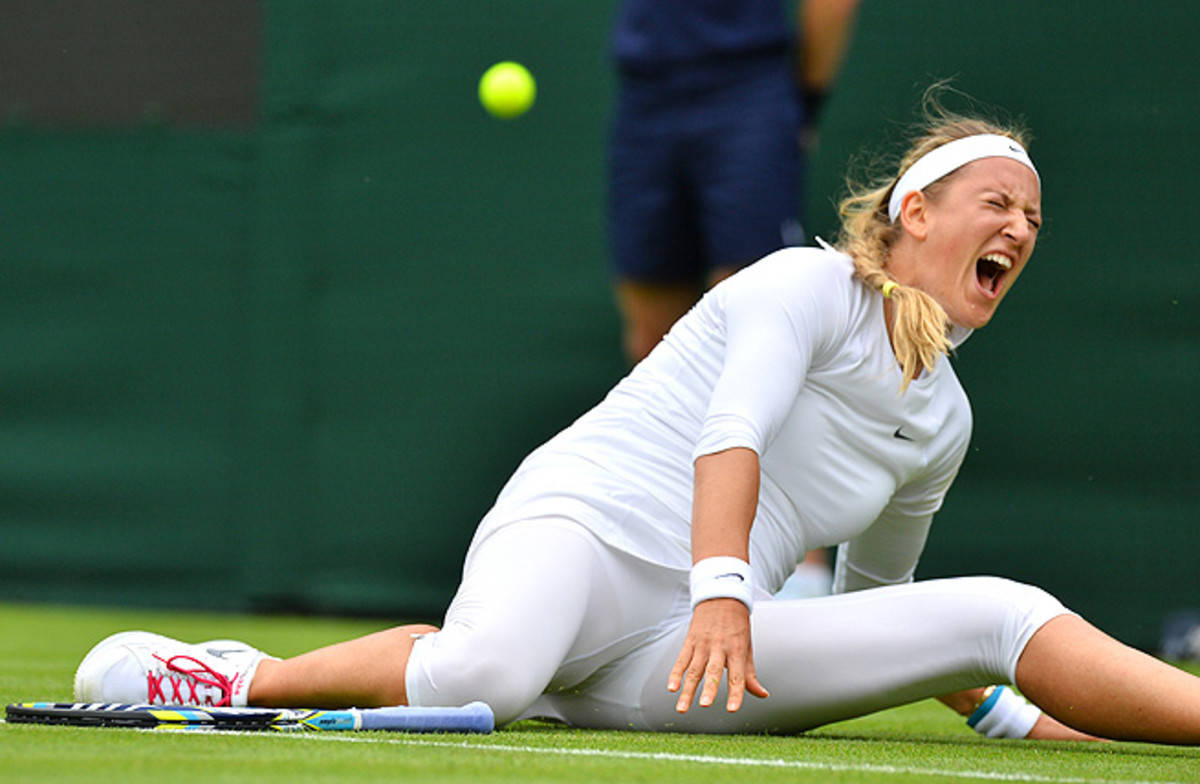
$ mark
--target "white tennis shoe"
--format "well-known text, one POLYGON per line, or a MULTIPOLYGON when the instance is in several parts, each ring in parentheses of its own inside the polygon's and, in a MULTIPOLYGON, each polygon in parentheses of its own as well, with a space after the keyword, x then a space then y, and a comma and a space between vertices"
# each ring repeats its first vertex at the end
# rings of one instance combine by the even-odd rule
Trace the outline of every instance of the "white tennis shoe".
POLYGON ((75 675, 74 692, 76 702, 245 707, 249 685, 261 661, 270 657, 244 643, 233 640, 213 640, 192 645, 160 635, 142 631, 131 631, 112 635, 94 646, 83 659, 75 675))

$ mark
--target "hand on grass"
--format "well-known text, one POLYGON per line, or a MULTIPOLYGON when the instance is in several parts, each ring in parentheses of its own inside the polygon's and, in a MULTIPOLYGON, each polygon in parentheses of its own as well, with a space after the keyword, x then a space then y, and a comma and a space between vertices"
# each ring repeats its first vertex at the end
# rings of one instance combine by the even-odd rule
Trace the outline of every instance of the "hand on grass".
POLYGON ((694 610, 687 636, 669 676, 668 691, 680 693, 675 710, 684 714, 690 707, 698 686, 703 682, 698 703, 703 708, 713 704, 723 676, 728 671, 728 693, 726 709, 732 713, 740 708, 746 691, 763 699, 769 694, 756 677, 752 656, 749 611, 743 603, 735 599, 719 598, 701 602, 694 610))

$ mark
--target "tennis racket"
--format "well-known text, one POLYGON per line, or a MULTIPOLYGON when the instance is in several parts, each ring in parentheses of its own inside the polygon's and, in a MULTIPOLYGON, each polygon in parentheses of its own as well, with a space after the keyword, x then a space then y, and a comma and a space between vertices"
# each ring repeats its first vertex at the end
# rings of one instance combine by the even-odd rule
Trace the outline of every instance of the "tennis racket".
POLYGON ((28 702, 7 705, 7 722, 85 726, 204 730, 345 731, 376 730, 417 733, 490 733, 494 728, 494 717, 490 707, 479 701, 460 707, 412 707, 404 706, 368 709, 343 709, 339 710, 205 707, 133 704, 28 702))

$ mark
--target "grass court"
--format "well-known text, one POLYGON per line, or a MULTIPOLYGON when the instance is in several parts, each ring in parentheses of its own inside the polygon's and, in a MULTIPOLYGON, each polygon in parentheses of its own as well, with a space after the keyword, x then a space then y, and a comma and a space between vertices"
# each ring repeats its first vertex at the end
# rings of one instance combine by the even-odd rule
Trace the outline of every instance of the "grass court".
MULTIPOLYGON (((525 722, 486 736, 367 733, 194 733, 12 725, 0 725, 0 766, 5 781, 104 782, 265 782, 390 780, 409 784, 465 782, 640 782, 692 784, 703 781, 875 784, 960 781, 1073 783, 1200 782, 1200 748, 1179 748, 1130 743, 1086 744, 985 740, 938 703, 927 701, 863 718, 827 726, 798 737, 698 736, 572 730, 548 723, 525 722)), ((286 656, 392 625, 382 620, 257 616, 0 604, 0 698, 6 703, 36 700, 71 701, 73 671, 87 649, 114 631, 143 628, 191 641, 221 637, 241 638, 276 655, 286 656)))

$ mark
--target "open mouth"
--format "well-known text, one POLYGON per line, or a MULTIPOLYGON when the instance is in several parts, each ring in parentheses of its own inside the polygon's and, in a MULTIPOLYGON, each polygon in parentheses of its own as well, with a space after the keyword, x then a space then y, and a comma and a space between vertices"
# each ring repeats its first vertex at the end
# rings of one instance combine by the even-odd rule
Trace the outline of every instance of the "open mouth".
POLYGON ((997 295, 1001 288, 1002 280, 1012 267, 1012 260, 1001 253, 987 253, 976 262, 976 274, 978 283, 981 288, 993 295, 997 295))

